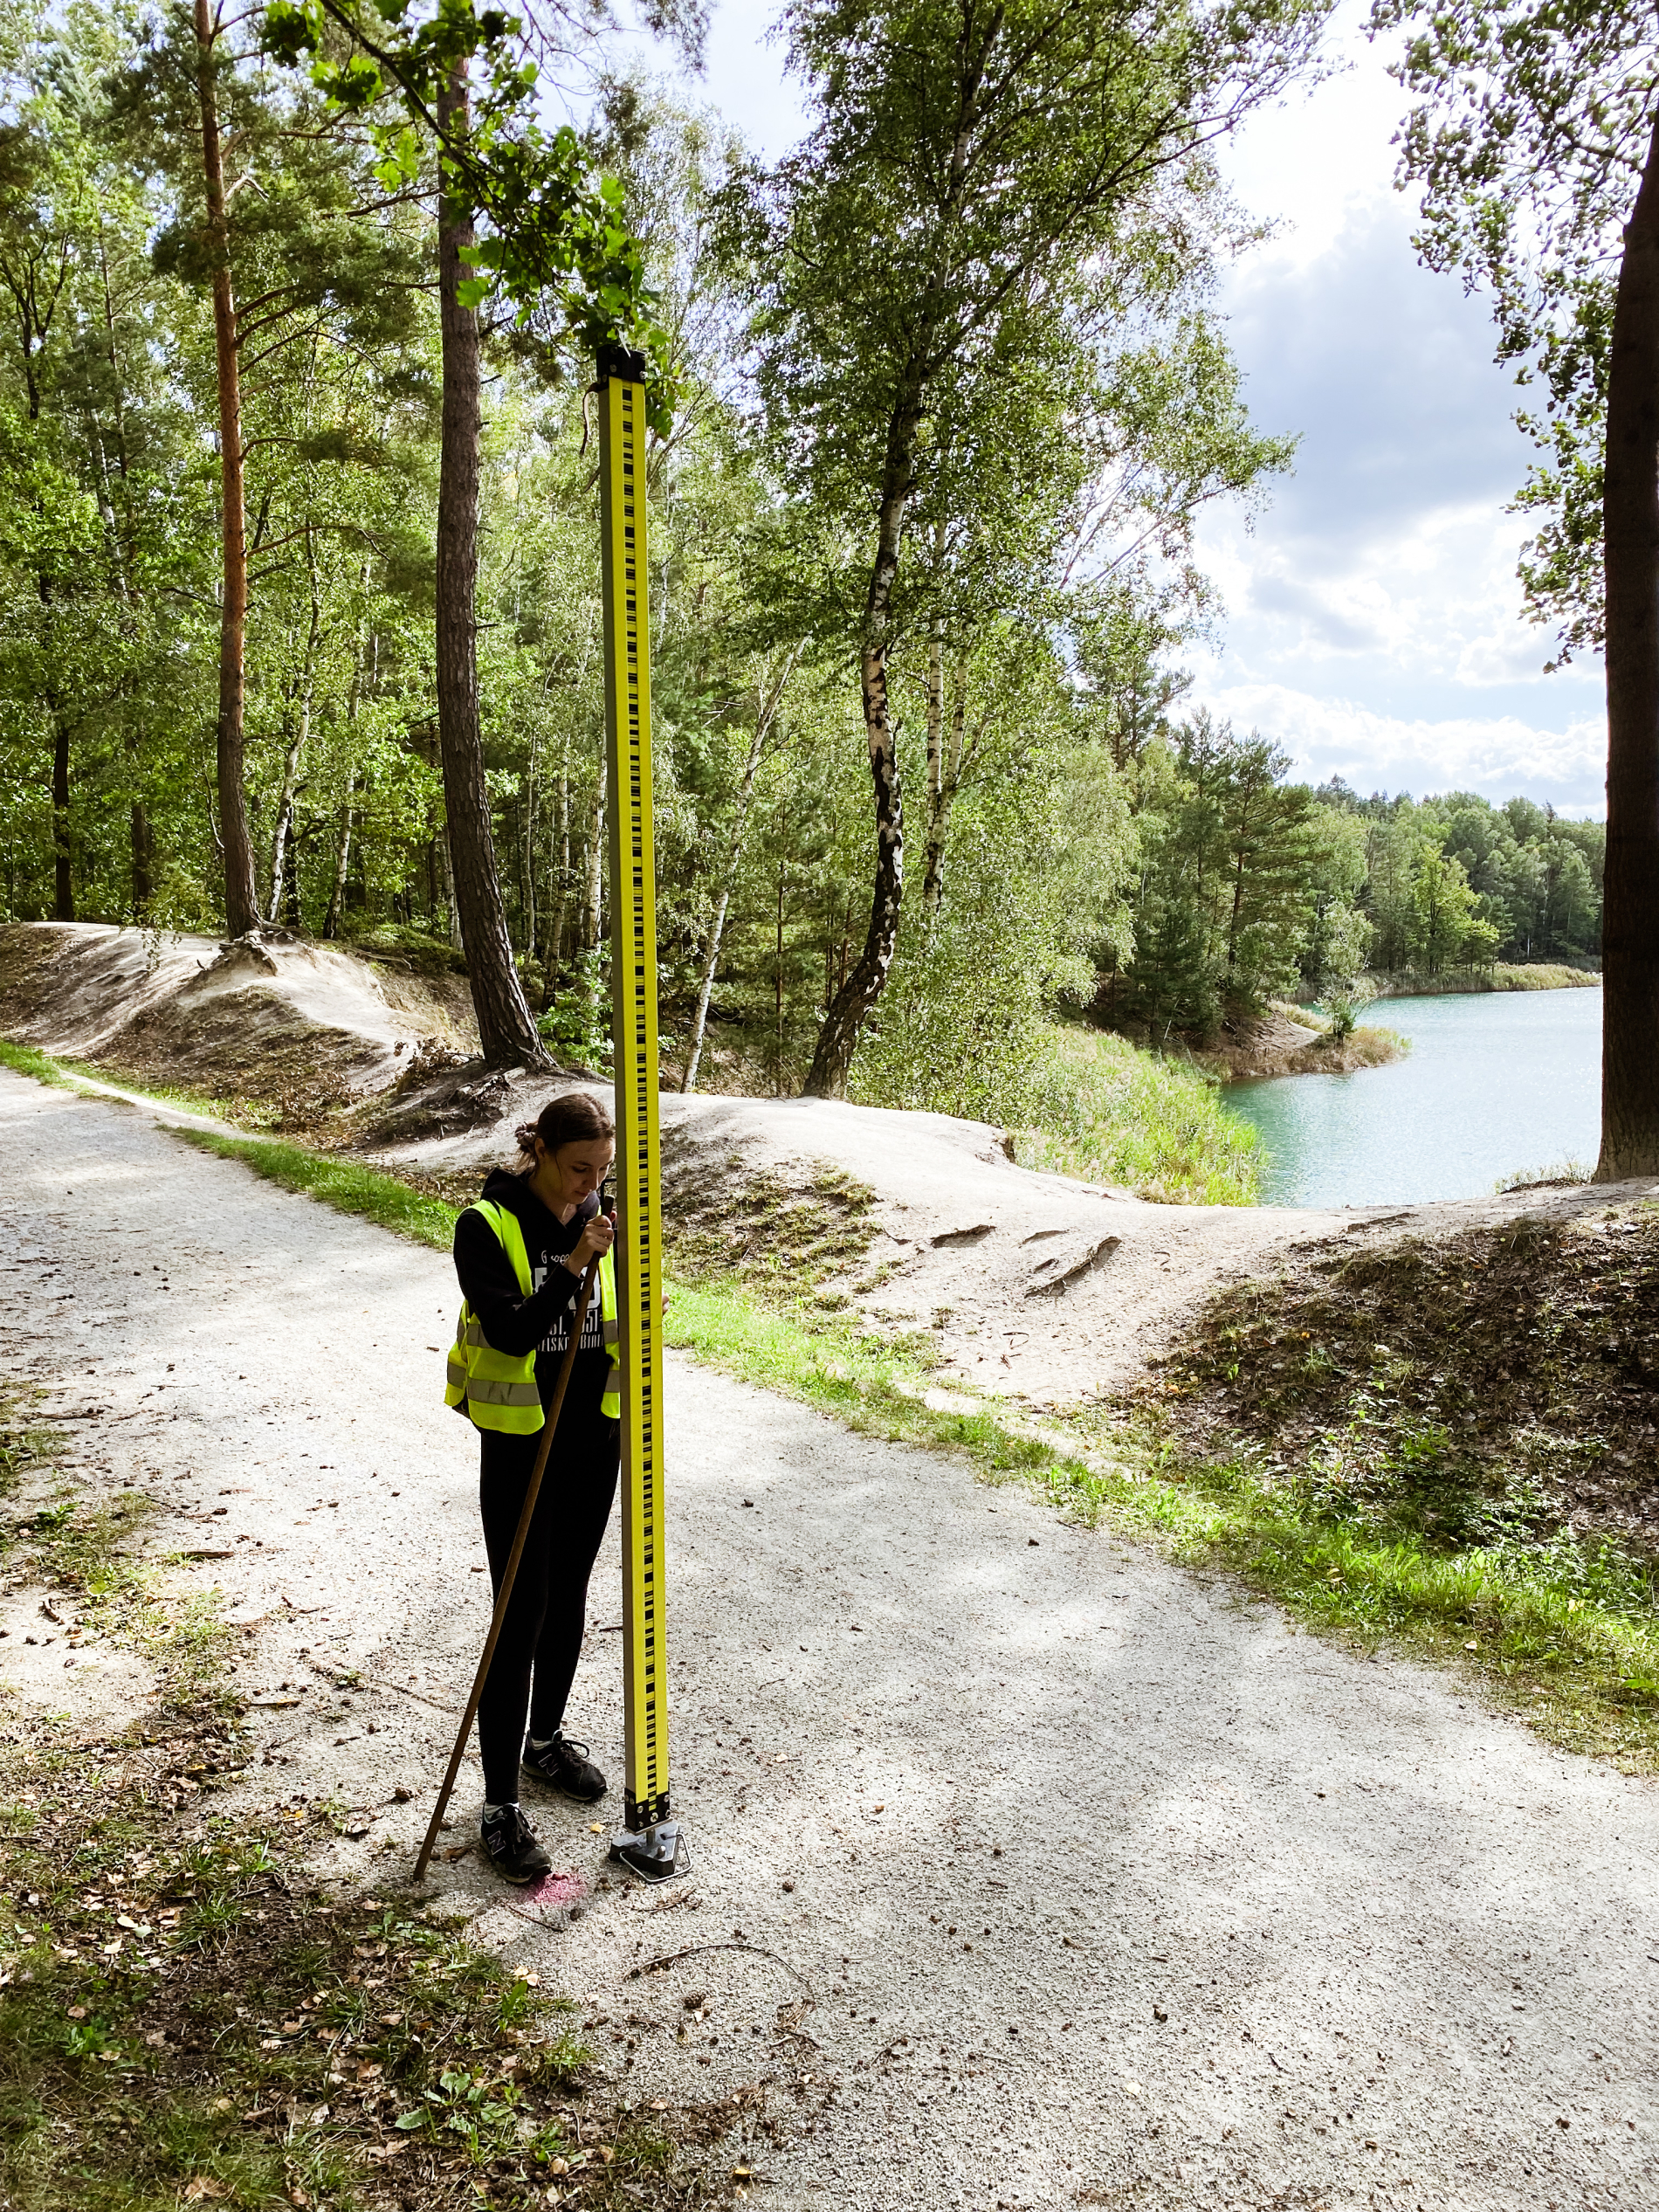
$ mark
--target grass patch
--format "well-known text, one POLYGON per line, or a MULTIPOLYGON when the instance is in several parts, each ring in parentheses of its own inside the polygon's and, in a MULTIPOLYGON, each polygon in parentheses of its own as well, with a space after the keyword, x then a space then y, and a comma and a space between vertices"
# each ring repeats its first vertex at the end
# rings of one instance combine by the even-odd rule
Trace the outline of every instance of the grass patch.
POLYGON ((553 2185, 572 2204, 611 2202, 619 2167, 635 2182, 646 2167, 627 2149, 628 2116, 614 2112, 602 2133, 575 2089, 589 2055, 553 2004, 417 1908, 382 1898, 330 1900, 305 1878, 297 1860, 329 1834, 329 1809, 299 1802, 262 1823, 157 1820, 156 1808, 193 1789, 201 1733, 187 1713, 138 1740, 62 1752, 14 1740, 3 1755, 13 1830, 0 1843, 6 1887, 17 1901, 0 1950, 0 2178, 17 2212, 151 2212, 198 2203, 237 2208, 520 2205, 553 2185))
POLYGON ((1518 1190, 1586 1184, 1593 1181, 1594 1167, 1568 1154, 1559 1161, 1540 1168, 1513 1171, 1497 1179, 1492 1186, 1497 1195, 1518 1190))
POLYGON ((1118 1409, 1147 1439, 1151 1462, 1187 1492, 1215 1545, 1255 1583, 1318 1624, 1397 1637, 1428 1656, 1467 1664, 1554 1743, 1612 1758, 1630 1771, 1659 1771, 1659 1553, 1650 1484, 1659 1383, 1659 1212, 1644 1208, 1562 1223, 1532 1218, 1436 1240, 1409 1239, 1316 1264, 1277 1282, 1244 1285, 1214 1299, 1183 1345, 1118 1409))
POLYGON ((815 1289, 830 1276, 848 1277, 860 1265, 878 1230, 876 1192, 850 1175, 823 1161, 809 1162, 799 1185, 772 1170, 754 1172, 740 1154, 732 1154, 718 1174, 702 1161, 664 1176, 663 1192, 668 1264, 684 1281, 740 1281, 771 1298, 782 1295, 787 1301, 804 1287, 815 1289))
POLYGON ((1036 1482, 1057 1503, 1091 1520, 1106 1498, 1108 1487, 1087 1463, 1036 1436, 1025 1434, 990 1401, 978 1401, 965 1389, 937 1389, 932 1376, 928 1340, 868 1333, 845 1316, 768 1304, 750 1290, 674 1279, 665 1326, 668 1342, 756 1386, 809 1404, 858 1432, 960 1452, 985 1478, 1000 1481, 1017 1477, 1036 1482))
POLYGON ((237 1095, 228 1099, 212 1097, 173 1085, 159 1085, 148 1077, 128 1076, 120 1067, 54 1056, 0 1038, 0 1064, 39 1081, 87 1095, 107 1096, 110 1086, 204 1118, 233 1120, 256 1128, 276 1120, 279 1110, 272 1105, 237 1095))
POLYGON ((1187 1062, 1162 1058, 1114 1034, 1082 1029, 1052 1028, 1031 1083, 1029 1123, 1015 1133, 1015 1158, 1022 1166, 1092 1182, 1125 1185, 1144 1198, 1168 1203, 1255 1204, 1266 1158, 1257 1131, 1224 1106, 1216 1081, 1187 1062))
POLYGON ((290 1141, 269 1138, 228 1138, 211 1133, 175 1127, 169 1134, 219 1157, 241 1161, 266 1180, 424 1244, 447 1251, 451 1248, 457 1207, 392 1175, 335 1155, 322 1154, 290 1141))
POLYGON ((34 1048, 18 1044, 0 1037, 0 1064, 44 1084, 79 1091, 84 1086, 75 1081, 62 1064, 34 1048))
POLYGON ((72 1600, 72 1617, 60 1623, 69 1651, 113 1643, 139 1652, 155 1667, 164 1696, 182 1701, 207 1695, 227 1647, 216 1595, 175 1597, 161 1588, 162 1559, 144 1559, 132 1548, 155 1507, 142 1492, 123 1491, 109 1500, 90 1499, 58 1481, 56 1441, 49 1430, 28 1423, 16 1396, 0 1404, 0 1496, 9 1500, 25 1484, 38 1494, 33 1510, 0 1526, 0 1560, 9 1581, 31 1581, 72 1600))
POLYGON ((1434 975, 1410 970, 1377 973, 1366 979, 1375 986, 1377 996, 1387 999, 1430 996, 1459 995, 1600 987, 1600 973, 1562 963, 1499 963, 1488 968, 1446 969, 1434 975))

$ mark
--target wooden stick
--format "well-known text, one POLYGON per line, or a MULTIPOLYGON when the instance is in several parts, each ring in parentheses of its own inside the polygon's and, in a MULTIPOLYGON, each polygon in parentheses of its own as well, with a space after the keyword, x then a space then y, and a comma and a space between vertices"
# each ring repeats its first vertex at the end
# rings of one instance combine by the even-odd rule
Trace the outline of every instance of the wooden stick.
POLYGON ((415 1868, 412 1880, 417 1885, 424 1879, 434 1843, 455 1782, 497 1645, 527 1536, 600 1264, 596 1257, 585 1271, 571 1321, 568 1341, 540 1434, 539 1447, 512 1548, 496 1600, 492 1619, 445 1775, 415 1868))

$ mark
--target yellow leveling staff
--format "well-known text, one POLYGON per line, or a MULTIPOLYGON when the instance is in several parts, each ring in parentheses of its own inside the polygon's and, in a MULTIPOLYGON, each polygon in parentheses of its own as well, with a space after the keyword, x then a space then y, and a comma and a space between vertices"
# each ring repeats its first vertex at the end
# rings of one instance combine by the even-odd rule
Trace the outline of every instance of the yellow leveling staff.
POLYGON ((688 1864, 683 1838, 670 1815, 663 1532, 663 1437, 657 963, 651 747, 646 486, 647 435, 643 356, 608 348, 598 362, 616 1098, 622 1419, 626 1827, 613 1841, 610 1855, 647 1879, 667 1880, 688 1864))

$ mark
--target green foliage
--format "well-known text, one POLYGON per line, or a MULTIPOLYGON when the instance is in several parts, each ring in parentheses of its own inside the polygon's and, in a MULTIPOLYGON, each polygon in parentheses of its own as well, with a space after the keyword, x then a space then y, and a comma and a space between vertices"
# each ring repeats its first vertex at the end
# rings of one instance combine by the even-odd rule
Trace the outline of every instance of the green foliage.
POLYGON ((1343 788, 1330 792, 1334 806, 1364 826, 1366 874, 1360 902, 1374 928, 1374 965, 1381 970, 1420 969, 1431 975, 1445 967, 1488 965, 1496 956, 1532 960, 1565 953, 1589 954, 1599 950, 1605 827, 1601 823, 1566 821, 1521 797, 1497 808, 1475 795, 1459 793, 1417 803, 1408 797, 1360 801, 1343 788))
POLYGON ((1288 783, 1289 755, 1256 733, 1244 739, 1201 712, 1168 736, 1153 739, 1134 767, 1141 864, 1135 905, 1132 957, 1117 967, 1102 1002, 1108 1016, 1165 1043, 1174 1031, 1207 1037, 1226 1020, 1254 1014, 1303 981, 1319 991, 1352 981, 1368 948, 1369 933, 1353 906, 1364 879, 1363 838, 1355 828, 1302 786, 1288 783))
POLYGON ((554 1006, 538 1019, 537 1030, 558 1065, 609 1072, 612 1051, 611 1002, 609 986, 609 963, 608 954, 596 948, 579 954, 570 968, 554 1006))
POLYGON ((1373 0, 1373 28, 1408 34, 1394 73, 1417 102, 1404 129, 1403 175, 1425 185, 1419 247, 1430 266, 1455 272, 1492 297, 1499 360, 1517 363, 1517 382, 1544 385, 1545 406, 1522 408, 1516 420, 1544 451, 1515 505, 1539 520, 1519 569, 1532 617, 1559 632, 1558 665, 1603 644, 1602 477, 1614 300, 1624 238, 1656 114, 1650 15, 1629 0, 1460 0, 1428 9, 1418 0, 1373 0))
MULTIPOLYGON (((649 469, 659 958, 665 1061, 683 1067, 706 991, 702 1085, 790 1093, 803 1081, 824 1013, 857 961, 871 916, 870 756, 853 664, 876 467, 928 238, 949 245, 939 366, 916 429, 886 661, 896 769, 906 802, 907 883, 886 996, 848 1078, 856 1095, 1017 1120, 1056 1016, 1103 1018, 1172 1047, 1291 988, 1328 998, 1365 963, 1460 975, 1472 958, 1594 957, 1600 930, 1600 832, 1517 803, 1373 801, 1295 787, 1272 743, 1183 715, 1181 656, 1208 603, 1191 534, 1207 501, 1252 498, 1290 451, 1253 430, 1205 290, 1238 236, 1185 100, 1208 85, 1211 123, 1253 104, 1305 58, 1310 10, 1170 16, 1171 45, 1143 53, 1119 0, 1096 0, 1002 109, 1013 136, 985 149, 995 189, 955 214, 924 192, 944 114, 939 86, 905 77, 911 33, 937 58, 950 12, 802 7, 790 32, 821 95, 816 154, 759 176, 726 129, 638 79, 602 87, 579 149, 525 108, 536 32, 474 8, 327 11, 277 13, 283 49, 323 72, 275 66, 228 17, 211 62, 232 162, 231 271, 249 327, 242 361, 251 559, 245 784, 260 902, 273 921, 448 971, 458 966, 430 648, 439 367, 429 200, 442 172, 483 210, 486 381, 477 640, 492 833, 513 949, 555 1058, 602 1068, 608 1051, 602 640, 591 451, 575 363, 615 245, 623 293, 657 323, 676 416, 649 469), (1067 178, 1154 93, 1156 127, 1191 158, 1141 169, 1088 210, 1063 203, 1067 178), (1053 174, 1042 69, 1097 102, 1053 174), (472 121, 440 144, 432 103, 443 67, 469 58, 472 121), (1041 202, 999 242, 1009 180, 1029 176, 1041 202), (535 258, 566 220, 589 230, 568 262, 535 258), (999 306, 993 275, 1019 263, 1042 273, 999 306), (809 269, 789 245, 822 237, 838 254, 809 269), (753 383, 733 373, 743 328, 755 339, 753 383), (836 56, 886 72, 862 92, 836 56), (533 211, 523 196, 545 160, 550 192, 533 211)), ((0 163, 0 270, 21 301, 0 340, 0 916, 49 918, 62 887, 80 918, 217 931, 223 911, 215 756, 217 472, 199 434, 216 402, 194 40, 178 11, 139 18, 94 0, 67 11, 0 16, 0 70, 10 125, 0 163)))
POLYGON ((1015 1128, 1015 1156, 1023 1166, 1128 1187, 1139 1196, 1162 1202, 1246 1205, 1256 1203, 1263 1159, 1256 1129, 1232 1114, 1222 1103, 1219 1085, 1187 1063, 1140 1051, 1119 1036, 1069 1028, 1050 1031, 1019 1111, 1007 1117, 1015 1128))
POLYGON ((1353 1035, 1363 1012, 1377 995, 1374 985, 1365 980, 1360 980, 1328 995, 1322 1004, 1326 1023, 1325 1034, 1334 1044, 1344 1044, 1353 1035))
POLYGON ((311 79, 336 109, 368 118, 376 155, 375 176, 385 193, 401 193, 421 181, 425 137, 436 143, 443 191, 485 222, 486 229, 465 258, 484 274, 462 282, 460 305, 477 309, 497 286, 515 304, 522 325, 575 343, 589 362, 609 346, 644 347, 653 366, 647 382, 648 415, 659 436, 671 431, 673 396, 668 338, 654 319, 657 300, 646 280, 644 252, 625 219, 623 187, 616 178, 593 176, 587 148, 570 124, 548 132, 535 114, 537 69, 523 54, 521 19, 462 0, 444 0, 432 15, 416 17, 410 0, 376 0, 367 9, 343 0, 269 0, 263 20, 265 50, 292 65, 308 63, 311 79), (464 106, 448 105, 458 84, 468 93, 464 106), (469 71, 481 61, 483 77, 474 85, 469 71), (395 100, 408 120, 386 112, 395 100))

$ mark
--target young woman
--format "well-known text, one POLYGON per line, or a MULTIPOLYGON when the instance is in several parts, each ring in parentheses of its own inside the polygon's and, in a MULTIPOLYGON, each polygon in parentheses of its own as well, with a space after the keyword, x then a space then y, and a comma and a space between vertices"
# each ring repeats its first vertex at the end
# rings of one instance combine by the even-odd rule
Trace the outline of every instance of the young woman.
POLYGON ((601 1263, 525 1548, 477 1716, 485 1794, 480 1840, 490 1862, 511 1882, 533 1882, 551 1867, 519 1802, 521 1773, 582 1802, 599 1800, 608 1786, 585 1747, 563 1736, 561 1724, 584 1634, 587 1585, 615 1499, 619 1459, 612 1221, 599 1210, 599 1189, 614 1155, 614 1127, 609 1109, 589 1092, 563 1092, 516 1134, 522 1160, 515 1171, 492 1170, 478 1201, 457 1219, 453 1252, 465 1305, 451 1361, 446 1402, 468 1412, 480 1433, 480 1513, 493 1586, 498 1594, 537 1452, 540 1433, 567 1346, 579 1285, 591 1259, 601 1263))

